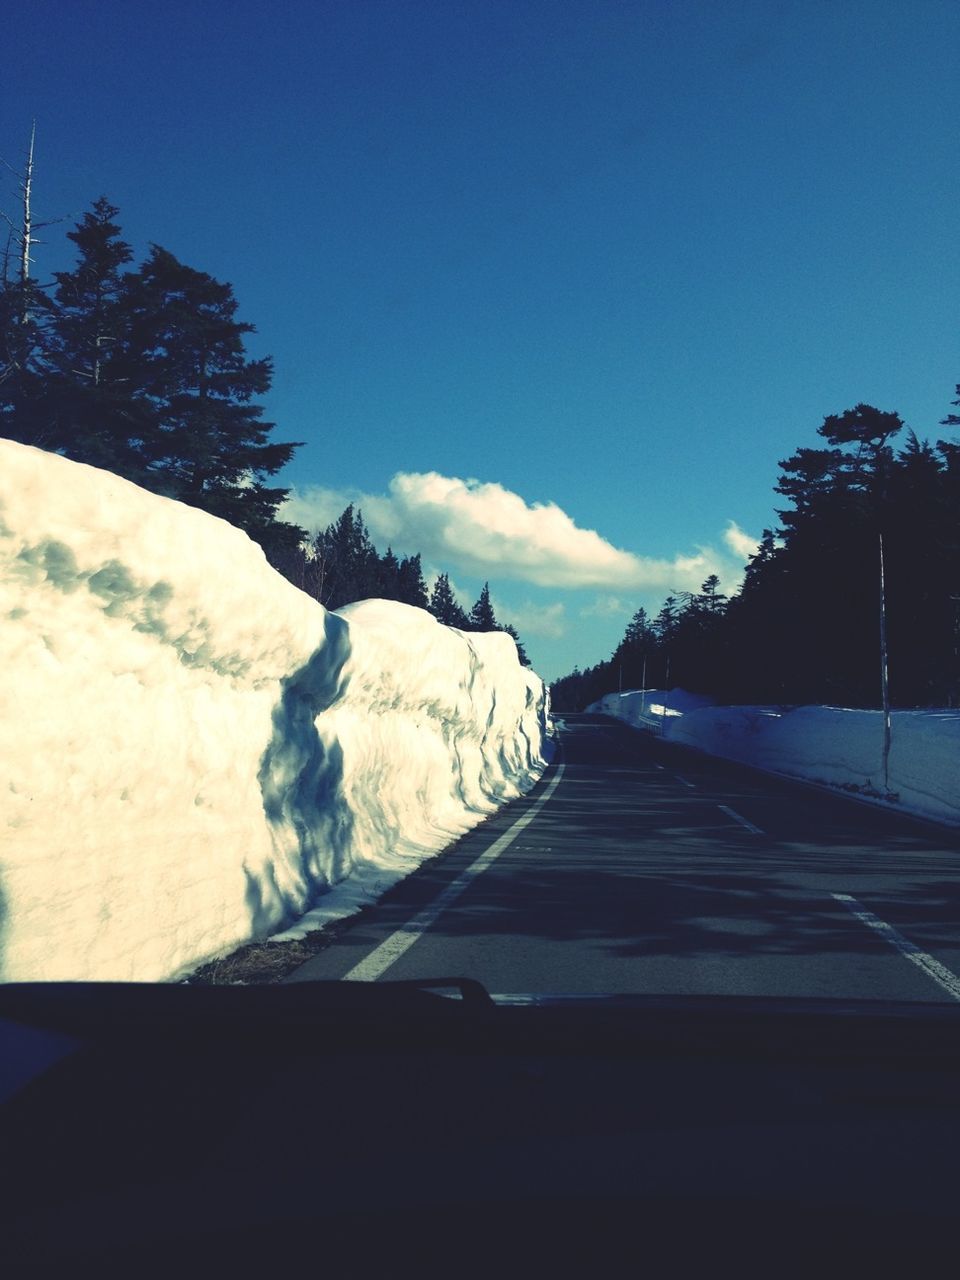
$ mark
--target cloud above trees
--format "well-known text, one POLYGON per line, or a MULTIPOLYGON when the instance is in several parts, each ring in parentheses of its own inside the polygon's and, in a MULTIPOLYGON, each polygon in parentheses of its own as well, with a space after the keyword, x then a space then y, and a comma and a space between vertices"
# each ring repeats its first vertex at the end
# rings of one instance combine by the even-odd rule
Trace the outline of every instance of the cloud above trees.
POLYGON ((730 520, 723 534, 724 543, 737 558, 745 561, 756 553, 759 547, 759 540, 746 533, 735 521, 730 520))
MULTIPOLYGON (((627 590, 696 588, 711 572, 726 577, 724 557, 711 548, 697 548, 693 554, 678 554, 669 559, 644 556, 615 546, 594 530, 581 527, 556 503, 532 503, 498 483, 443 476, 436 472, 402 473, 395 474, 385 495, 344 492, 317 487, 292 492, 282 511, 282 517, 314 531, 335 519, 350 501, 360 506, 375 543, 390 543, 398 550, 423 553, 424 559, 467 573, 498 580, 513 579, 548 588, 627 590)), ((729 551, 742 560, 757 545, 732 520, 723 537, 729 551)))

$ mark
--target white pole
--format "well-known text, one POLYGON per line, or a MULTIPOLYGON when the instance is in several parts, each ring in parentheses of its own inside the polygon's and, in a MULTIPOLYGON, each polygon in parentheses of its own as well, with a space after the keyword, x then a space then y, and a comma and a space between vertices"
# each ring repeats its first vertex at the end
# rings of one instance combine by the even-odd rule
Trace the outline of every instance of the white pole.
POLYGON ((883 534, 879 535, 880 602, 880 637, 881 683, 883 718, 883 740, 882 763, 884 792, 889 791, 889 758, 891 742, 891 717, 889 695, 887 639, 886 628, 886 609, 883 534))

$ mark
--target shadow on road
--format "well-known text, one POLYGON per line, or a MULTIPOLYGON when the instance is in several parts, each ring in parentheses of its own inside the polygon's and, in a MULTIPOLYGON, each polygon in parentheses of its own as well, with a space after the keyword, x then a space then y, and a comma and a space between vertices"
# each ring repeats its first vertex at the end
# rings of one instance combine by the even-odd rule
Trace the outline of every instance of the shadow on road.
MULTIPOLYGON (((956 945, 960 922, 955 866, 960 839, 945 831, 942 839, 918 825, 786 782, 657 743, 608 720, 599 720, 589 734, 573 732, 565 740, 566 775, 555 796, 523 835, 430 930, 436 937, 541 940, 587 944, 615 957, 732 958, 737 957, 875 955, 887 946, 830 897, 831 891, 852 893, 923 946, 956 945), (793 832, 790 839, 749 833, 717 807, 742 799, 755 823, 793 832), (674 768, 697 782, 696 789, 683 791, 673 775, 674 768)), ((369 921, 361 921, 340 939, 340 945, 360 949, 373 945, 384 927, 401 927, 441 870, 437 865, 387 895, 369 921)), ((477 837, 475 832, 459 844, 464 852, 477 837)))

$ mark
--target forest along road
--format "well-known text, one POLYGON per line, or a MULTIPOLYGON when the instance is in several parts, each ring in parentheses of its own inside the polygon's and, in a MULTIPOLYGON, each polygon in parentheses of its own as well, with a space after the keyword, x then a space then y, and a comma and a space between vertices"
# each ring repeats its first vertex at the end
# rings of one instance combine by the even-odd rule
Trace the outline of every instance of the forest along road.
POLYGON ((558 759, 528 796, 509 805, 407 879, 323 951, 285 979, 393 980, 462 975, 480 980, 493 993, 613 993, 738 995, 960 1001, 960 834, 672 746, 604 716, 566 716, 558 759))

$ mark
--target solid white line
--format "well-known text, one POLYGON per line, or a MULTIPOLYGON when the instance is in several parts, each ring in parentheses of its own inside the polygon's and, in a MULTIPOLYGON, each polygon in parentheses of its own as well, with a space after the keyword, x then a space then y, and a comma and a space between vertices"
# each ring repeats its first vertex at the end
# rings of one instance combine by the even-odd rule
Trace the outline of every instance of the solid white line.
POLYGON ((679 775, 674 774, 675 781, 676 780, 689 788, 694 789, 696 785, 679 775))
POLYGON ((564 773, 565 765, 560 762, 554 777, 540 798, 499 838, 430 903, 344 975, 344 980, 363 981, 374 981, 401 957, 436 920, 448 906, 465 892, 477 877, 499 857, 534 819, 554 793, 564 773))
POLYGON ((912 943, 891 926, 864 907, 851 895, 843 893, 832 893, 833 898, 844 904, 855 917, 878 933, 907 959, 914 963, 943 988, 956 1000, 960 1001, 960 978, 929 954, 912 943))
POLYGON ((718 808, 743 826, 749 831, 755 834, 760 835, 766 834, 762 830, 749 821, 730 807, 723 805, 718 805, 718 808))

